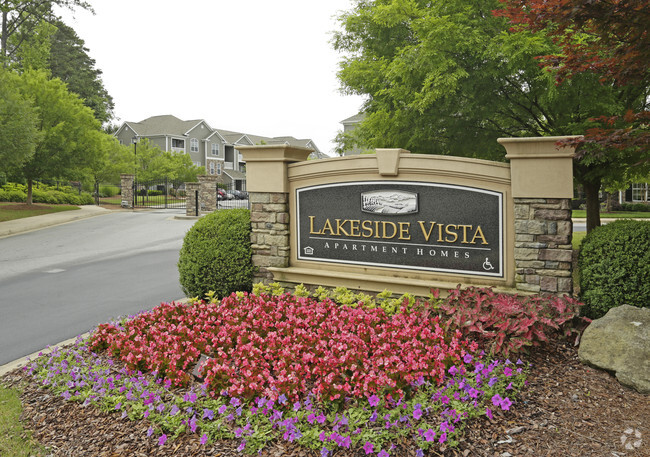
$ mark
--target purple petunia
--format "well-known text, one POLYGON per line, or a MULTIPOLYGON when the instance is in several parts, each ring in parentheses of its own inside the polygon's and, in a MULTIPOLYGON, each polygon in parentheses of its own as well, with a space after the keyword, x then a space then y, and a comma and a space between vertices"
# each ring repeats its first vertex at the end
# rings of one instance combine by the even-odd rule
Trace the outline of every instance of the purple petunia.
POLYGON ((202 418, 204 419, 213 420, 214 418, 214 411, 210 410, 212 409, 204 409, 202 418))
POLYGON ((159 446, 163 446, 166 442, 167 440, 167 436, 166 434, 162 434, 159 439, 158 444, 159 446))
POLYGON ((200 440, 200 442, 203 446, 204 445, 206 444, 208 440, 208 436, 207 434, 203 434, 200 440))
POLYGON ((364 452, 365 450, 366 455, 371 454, 373 453, 374 447, 373 443, 367 441, 363 447, 364 452))
POLYGON ((379 397, 373 394, 372 396, 368 397, 369 404, 374 407, 376 407, 379 403, 379 397))
POLYGON ((434 440, 436 435, 435 431, 433 429, 429 428, 424 434, 424 437, 428 443, 434 440))
POLYGON ((389 456, 388 452, 382 449, 377 455, 377 457, 389 457, 389 456))

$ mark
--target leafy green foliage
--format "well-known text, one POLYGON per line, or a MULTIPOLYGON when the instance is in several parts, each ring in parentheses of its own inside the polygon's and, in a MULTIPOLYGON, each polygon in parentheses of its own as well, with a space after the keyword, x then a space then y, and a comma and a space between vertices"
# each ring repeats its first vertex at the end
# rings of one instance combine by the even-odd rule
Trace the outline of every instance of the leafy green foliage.
MULTIPOLYGON (((138 141, 137 146, 137 151, 132 148, 133 154, 131 157, 136 159, 136 175, 138 180, 147 181, 166 177, 171 180, 179 180, 187 182, 196 182, 198 174, 205 173, 205 168, 194 165, 189 155, 181 152, 164 151, 157 146, 152 144, 146 137, 138 141)), ((124 172, 131 172, 133 168, 123 171, 124 172)))
POLYGON ((584 314, 591 318, 601 318, 610 308, 626 304, 641 307, 650 307, 650 221, 619 220, 593 230, 585 237, 580 250, 579 263, 581 298, 585 303, 584 314))
POLYGON ((37 112, 30 100, 19 92, 19 76, 0 67, 0 173, 6 173, 21 166, 33 155, 39 136, 37 125, 37 112))
POLYGON ((64 83, 57 79, 49 79, 46 72, 29 70, 23 73, 19 80, 19 91, 24 98, 30 99, 38 110, 38 124, 40 135, 33 155, 15 172, 28 180, 28 203, 32 204, 30 191, 31 183, 36 179, 59 178, 75 178, 89 162, 94 153, 100 127, 89 108, 85 107, 77 95, 69 93, 64 83))
POLYGON ((219 298, 236 291, 251 291, 254 270, 250 238, 250 211, 245 209, 233 209, 214 212, 198 220, 185 236, 178 263, 181 285, 187 296, 201 297, 213 290, 219 298))
MULTIPOLYGON (((92 197, 89 193, 84 192, 80 194, 77 189, 69 186, 61 186, 57 187, 40 184, 33 191, 33 203, 59 204, 80 205, 87 205, 95 203, 92 197)), ((0 190, 0 201, 15 202, 26 202, 27 198, 27 189, 25 185, 13 183, 6 183, 0 190)))
MULTIPOLYGON (((302 283, 295 287, 294 296, 307 298, 311 297, 320 300, 329 299, 340 305, 356 308, 361 307, 372 309, 377 308, 381 308, 388 316, 392 316, 404 310, 412 310, 419 303, 414 295, 407 293, 400 296, 395 296, 390 290, 385 290, 375 295, 366 294, 362 292, 352 291, 344 287, 338 287, 331 289, 320 286, 311 292, 302 283)), ((253 285, 253 293, 259 295, 282 296, 285 292, 285 288, 279 283, 273 283, 266 285, 262 283, 257 283, 253 285)), ((429 303, 435 302, 433 295, 429 295, 429 303)))
POLYGON ((430 153, 503 159, 503 151, 495 140, 501 136, 538 136, 583 134, 590 117, 605 114, 617 114, 624 99, 639 97, 599 83, 597 77, 586 74, 577 76, 565 85, 556 86, 552 75, 539 67, 536 57, 553 53, 559 49, 544 33, 512 32, 507 19, 491 14, 499 5, 498 0, 380 0, 372 2, 356 0, 352 9, 338 17, 343 30, 335 35, 333 46, 344 54, 339 77, 346 92, 367 96, 364 121, 354 132, 356 143, 370 147, 403 147, 417 153, 430 153))

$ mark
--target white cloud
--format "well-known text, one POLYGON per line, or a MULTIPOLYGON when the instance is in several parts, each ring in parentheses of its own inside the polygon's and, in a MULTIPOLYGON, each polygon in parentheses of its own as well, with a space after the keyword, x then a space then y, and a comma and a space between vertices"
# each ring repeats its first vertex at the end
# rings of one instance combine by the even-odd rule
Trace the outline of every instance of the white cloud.
POLYGON ((340 95, 336 74, 340 57, 330 45, 331 32, 338 27, 334 15, 351 7, 350 0, 262 0, 214 1, 192 0, 179 1, 161 0, 91 0, 96 16, 81 10, 74 13, 62 12, 65 21, 85 42, 90 54, 103 74, 104 85, 115 102, 115 113, 120 121, 139 121, 154 115, 171 114, 183 119, 204 119, 213 127, 268 136, 292 135, 298 138, 312 138, 322 151, 330 152, 341 121, 357 112, 363 102, 360 97, 340 95))

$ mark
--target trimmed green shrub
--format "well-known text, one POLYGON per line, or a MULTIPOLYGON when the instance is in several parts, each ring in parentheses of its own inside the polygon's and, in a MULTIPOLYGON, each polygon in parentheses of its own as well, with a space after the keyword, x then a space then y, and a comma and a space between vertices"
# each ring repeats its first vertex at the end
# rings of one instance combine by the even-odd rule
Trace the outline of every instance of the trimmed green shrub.
POLYGON ((624 203, 620 206, 623 211, 638 212, 650 212, 650 204, 642 203, 624 203))
POLYGON ((198 220, 185 236, 178 263, 181 287, 188 297, 203 297, 211 291, 215 291, 215 296, 222 297, 227 296, 236 291, 251 291, 254 269, 252 262, 252 254, 250 238, 250 211, 246 209, 231 209, 211 213, 198 220))
POLYGON ((591 318, 601 318, 610 308, 626 304, 641 307, 650 307, 650 221, 620 220, 595 229, 586 236, 581 245, 579 263, 581 298, 584 303, 583 314, 591 318))

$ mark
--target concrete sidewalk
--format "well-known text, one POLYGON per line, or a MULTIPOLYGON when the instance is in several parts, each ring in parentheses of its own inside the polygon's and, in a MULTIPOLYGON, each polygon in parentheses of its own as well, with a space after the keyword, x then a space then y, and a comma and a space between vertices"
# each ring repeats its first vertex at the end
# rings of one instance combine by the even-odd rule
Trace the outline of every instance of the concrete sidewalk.
POLYGON ((110 213, 110 210, 98 206, 90 205, 84 205, 78 210, 72 210, 18 219, 4 222, 0 222, 0 238, 41 229, 87 218, 110 213))

